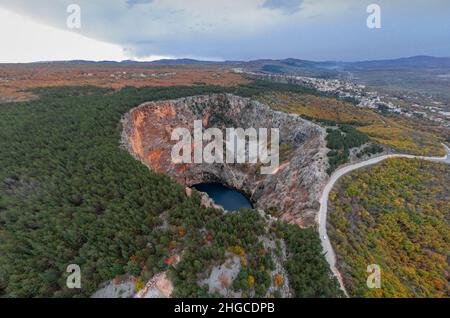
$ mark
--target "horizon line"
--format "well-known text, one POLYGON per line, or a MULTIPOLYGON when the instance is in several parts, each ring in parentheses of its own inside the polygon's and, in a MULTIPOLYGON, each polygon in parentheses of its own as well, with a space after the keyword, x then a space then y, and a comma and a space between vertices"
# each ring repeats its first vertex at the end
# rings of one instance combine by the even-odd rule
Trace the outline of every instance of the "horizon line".
POLYGON ((351 60, 347 61, 341 60, 309 60, 296 57, 274 58, 259 58, 247 60, 217 60, 199 59, 186 57, 176 58, 167 58, 152 60, 124 59, 126 60, 107 60, 109 59, 101 60, 78 59, 60 60, 44 60, 29 62, 0 62, 0 65, 14 65, 37 64, 66 63, 68 64, 77 62, 82 63, 111 63, 122 64, 127 62, 137 64, 146 64, 164 61, 173 62, 186 60, 195 62, 215 64, 230 63, 247 63, 266 60, 271 61, 276 61, 295 60, 319 63, 356 63, 365 62, 388 61, 404 59, 421 58, 419 57, 427 58, 448 59, 450 56, 419 55, 414 55, 410 56, 403 56, 390 58, 368 59, 351 60))

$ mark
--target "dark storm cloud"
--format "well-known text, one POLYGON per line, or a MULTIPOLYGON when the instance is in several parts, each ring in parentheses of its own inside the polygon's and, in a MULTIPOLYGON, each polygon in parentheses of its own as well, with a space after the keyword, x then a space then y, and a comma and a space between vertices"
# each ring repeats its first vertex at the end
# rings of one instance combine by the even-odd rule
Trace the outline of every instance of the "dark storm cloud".
POLYGON ((376 0, 381 7, 382 29, 370 30, 366 26, 368 0, 168 0, 39 0, 1 0, 0 6, 42 23, 66 30, 67 6, 72 3, 80 4, 82 11, 82 28, 76 32, 93 39, 119 45, 132 57, 144 58, 150 55, 161 55, 177 57, 192 57, 218 59, 242 59, 294 57, 317 60, 329 59, 336 60, 355 60, 420 55, 450 55, 450 25, 448 0, 376 0))

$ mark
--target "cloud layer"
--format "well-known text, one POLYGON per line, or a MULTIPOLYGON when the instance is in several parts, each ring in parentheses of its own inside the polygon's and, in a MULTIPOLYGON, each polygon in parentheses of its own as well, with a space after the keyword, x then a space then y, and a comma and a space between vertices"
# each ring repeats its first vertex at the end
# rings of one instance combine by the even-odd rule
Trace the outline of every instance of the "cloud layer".
POLYGON ((299 11, 301 6, 303 2, 303 0, 267 0, 261 5, 265 8, 280 10, 285 13, 287 14, 291 14, 296 12, 299 11))
POLYGON ((88 37, 120 46, 129 58, 144 58, 151 55, 237 60, 242 59, 296 57, 317 60, 355 60, 428 54, 433 55, 450 55, 450 20, 448 14, 450 6, 447 0, 412 1, 402 0, 377 0, 382 9, 382 29, 372 31, 366 27, 367 6, 372 1, 360 0, 213 0, 93 0, 2 0, 0 7, 6 8, 35 21, 66 30, 67 6, 72 3, 78 3, 82 10, 82 28, 76 32, 88 37))

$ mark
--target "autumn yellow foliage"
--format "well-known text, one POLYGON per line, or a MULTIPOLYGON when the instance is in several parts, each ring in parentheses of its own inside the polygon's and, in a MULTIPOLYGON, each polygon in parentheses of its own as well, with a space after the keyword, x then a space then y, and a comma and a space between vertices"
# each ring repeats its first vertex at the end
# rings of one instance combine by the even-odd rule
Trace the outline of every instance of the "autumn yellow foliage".
POLYGON ((274 278, 274 282, 277 287, 282 285, 283 283, 283 276, 279 274, 276 274, 274 278))
POLYGON ((337 256, 339 270, 343 276, 346 287, 351 296, 362 297, 449 297, 448 276, 450 269, 447 256, 450 246, 449 212, 450 208, 450 166, 421 160, 399 159, 390 159, 378 165, 357 171, 339 181, 334 191, 335 200, 330 201, 328 232, 337 256), (378 264, 381 269, 381 289, 369 289, 366 284, 368 275, 366 271, 369 264, 378 264))
POLYGON ((445 155, 445 151, 441 145, 439 137, 435 130, 428 127, 422 126, 416 121, 398 116, 392 115, 383 115, 372 110, 359 107, 344 101, 337 100, 335 98, 283 92, 272 93, 259 97, 260 101, 268 105, 275 110, 298 114, 309 119, 320 121, 329 121, 337 123, 349 123, 357 125, 357 129, 362 132, 367 133, 372 141, 376 142, 389 147, 398 152, 418 155, 437 156, 441 156, 445 155))
POLYGON ((142 290, 145 286, 142 280, 141 279, 137 279, 135 282, 135 290, 138 291, 142 290))
POLYGON ((254 286, 255 282, 255 280, 254 276, 250 275, 249 275, 247 279, 248 284, 250 287, 254 286))

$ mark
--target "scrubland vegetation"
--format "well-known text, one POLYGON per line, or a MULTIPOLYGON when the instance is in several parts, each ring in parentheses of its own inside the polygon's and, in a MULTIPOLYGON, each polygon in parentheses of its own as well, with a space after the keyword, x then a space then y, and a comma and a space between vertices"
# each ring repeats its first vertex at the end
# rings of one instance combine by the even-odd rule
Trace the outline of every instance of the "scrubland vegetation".
POLYGON ((372 141, 385 145, 395 150, 400 153, 407 153, 416 155, 431 156, 441 156, 445 155, 445 151, 436 136, 427 132, 421 131, 416 127, 409 126, 403 122, 393 118, 385 118, 386 124, 376 124, 358 128, 359 130, 368 134, 372 141))
POLYGON ((347 290, 351 296, 362 297, 449 297, 448 280, 449 267, 448 258, 450 231, 449 224, 450 198, 450 169, 448 165, 417 160, 399 159, 390 159, 381 164, 355 172, 339 181, 335 189, 330 195, 328 232, 337 256, 339 269, 343 277, 347 290), (382 272, 381 281, 381 289, 369 289, 366 285, 367 275, 366 271, 368 264, 379 264, 382 272))
POLYGON ((338 123, 345 124, 351 124, 364 125, 377 122, 377 115, 366 109, 359 108, 350 103, 339 100, 335 98, 323 95, 318 95, 304 94, 300 95, 293 92, 279 92, 277 93, 266 94, 259 99, 263 102, 266 103, 276 110, 289 112, 298 114, 310 119, 320 121, 328 121, 329 126, 333 126, 338 123))
MULTIPOLYGON (((291 92, 278 92, 274 93, 269 93, 257 98, 266 103, 276 110, 299 114, 306 119, 312 120, 324 126, 348 125, 352 125, 359 131, 368 135, 371 141, 387 146, 398 152, 429 156, 434 155, 445 155, 445 151, 441 146, 439 141, 442 137, 426 127, 422 129, 417 121, 410 121, 393 114, 384 115, 373 111, 369 109, 360 108, 350 103, 326 96, 302 94, 298 94, 291 92)), ((340 163, 342 160, 335 159, 330 159, 334 162, 340 163)), ((341 157, 345 157, 342 153, 341 157)))

